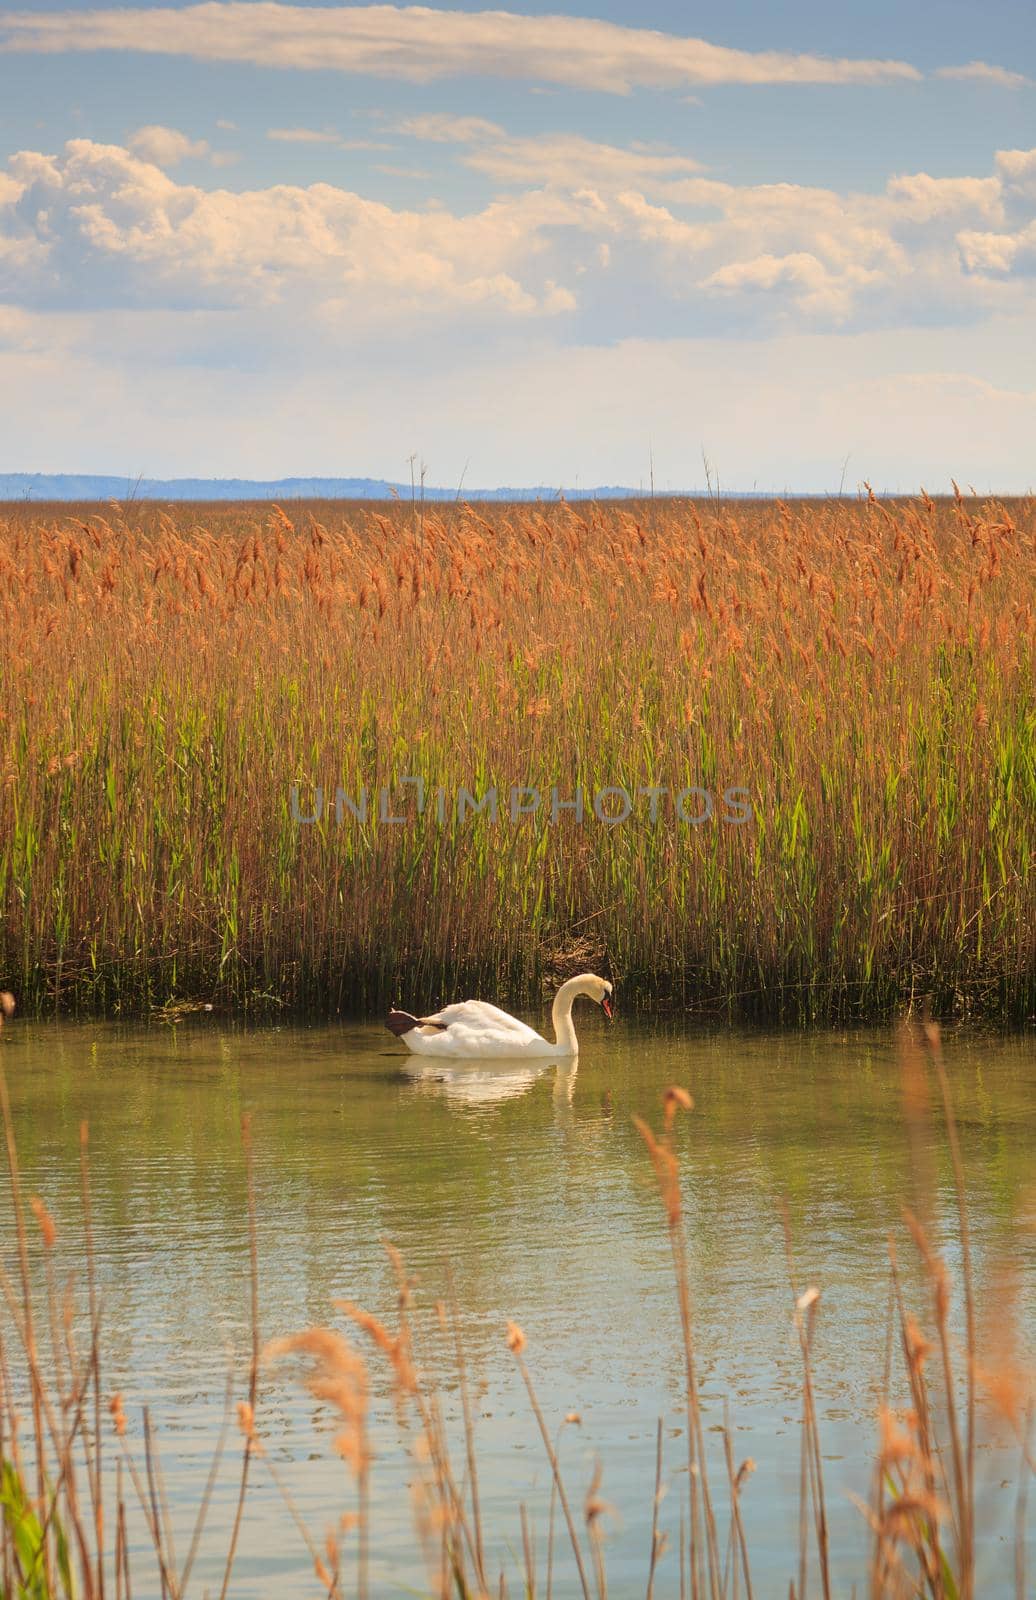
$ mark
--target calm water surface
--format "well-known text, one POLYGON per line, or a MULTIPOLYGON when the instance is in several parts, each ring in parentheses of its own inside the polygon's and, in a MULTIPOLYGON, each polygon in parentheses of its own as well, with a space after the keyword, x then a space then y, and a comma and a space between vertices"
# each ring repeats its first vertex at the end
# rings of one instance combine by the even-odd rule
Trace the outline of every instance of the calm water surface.
MULTIPOLYGON (((868 1542, 851 1494, 866 1495, 884 1357, 888 1238, 911 1191, 895 1044, 889 1033, 816 1036, 702 1033, 621 1021, 609 1031, 594 1014, 584 1020, 579 1068, 458 1067, 421 1076, 402 1047, 376 1026, 229 1031, 211 1017, 165 1028, 12 1025, 2 1041, 27 1186, 46 1197, 60 1228, 61 1267, 79 1271, 78 1124, 89 1121, 97 1253, 105 1307, 106 1390, 121 1390, 134 1434, 145 1404, 155 1419, 181 1553, 223 1419, 227 1372, 248 1366, 248 1239, 239 1118, 254 1113, 263 1338, 334 1320, 333 1298, 351 1298, 392 1320, 395 1294, 380 1240, 400 1246, 429 1308, 453 1279, 477 1400, 481 1485, 491 1555, 518 1586, 519 1503, 528 1502, 543 1557, 550 1477, 504 1338, 508 1318, 521 1322, 544 1408, 552 1422, 579 1411, 562 1447, 577 1504, 600 1456, 612 1596, 644 1594, 658 1417, 664 1418, 666 1496, 661 1513, 672 1543, 659 1574, 659 1593, 678 1593, 676 1546, 686 1480, 679 1331, 667 1238, 633 1113, 655 1116, 666 1084, 689 1086, 697 1108, 678 1128, 707 1426, 718 1429, 728 1402, 737 1458, 756 1461, 744 1508, 759 1595, 784 1595, 796 1570, 800 1387, 779 1202, 788 1199, 800 1281, 821 1287, 817 1382, 833 1541, 843 1593, 864 1575, 868 1542)), ((992 1282, 1006 1262, 1018 1270, 1021 1317, 1031 1334, 1036 1318, 1033 1127, 1036 1110, 1036 1044, 963 1035, 946 1041, 968 1172, 981 1305, 994 1305, 992 1282)), ((330 1451, 330 1424, 287 1372, 265 1376, 259 1417, 271 1456, 317 1538, 353 1502, 345 1471, 330 1451)), ((406 1465, 380 1373, 374 1383, 374 1591, 381 1596, 428 1587, 411 1530, 406 1465)), ((286 1600, 312 1592, 311 1563, 269 1476, 260 1468, 246 1515, 233 1595, 286 1600)), ((1012 1595, 1013 1452, 983 1432, 984 1596, 1012 1595)), ((219 1480, 193 1592, 218 1585, 238 1474, 237 1440, 219 1480)), ((951 1180, 939 1143, 931 1146, 942 1217, 951 1218, 951 1180)), ((574 1575, 559 1545, 557 1595, 574 1593, 574 1575)), ((11 1266, 11 1218, 5 1197, 2 1248, 11 1266)), ((460 1400, 450 1379, 444 1405, 455 1420, 460 1400)), ((717 1482, 722 1478, 720 1437, 711 1434, 717 1482)), ((428 1356, 443 1348, 429 1315, 428 1356)))

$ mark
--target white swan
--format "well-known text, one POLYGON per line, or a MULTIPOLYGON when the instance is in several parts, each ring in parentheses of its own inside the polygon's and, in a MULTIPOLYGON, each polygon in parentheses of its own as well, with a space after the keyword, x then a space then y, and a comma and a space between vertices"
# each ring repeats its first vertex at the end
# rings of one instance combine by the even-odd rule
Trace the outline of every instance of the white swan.
POLYGON ((447 1006, 437 1013, 421 1018, 399 1011, 391 1011, 385 1025, 416 1054, 435 1057, 490 1058, 553 1058, 576 1056, 578 1043, 572 1021, 572 1005, 577 996, 586 996, 600 1003, 610 1019, 613 984, 593 974, 581 974, 562 984, 553 1001, 552 1014, 556 1043, 551 1043, 525 1024, 487 1002, 467 1001, 447 1006))

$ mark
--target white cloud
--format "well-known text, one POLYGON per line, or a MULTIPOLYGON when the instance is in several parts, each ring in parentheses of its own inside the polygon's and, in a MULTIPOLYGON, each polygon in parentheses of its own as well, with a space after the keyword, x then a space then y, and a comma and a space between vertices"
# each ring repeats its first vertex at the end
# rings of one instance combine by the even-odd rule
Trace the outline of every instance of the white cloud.
POLYGON ((1036 271, 1036 221, 1012 234, 963 230, 958 237, 962 257, 967 268, 972 272, 1006 276, 1013 273, 1028 274, 1036 271))
POLYGON ((1030 84, 1032 80, 1021 73, 976 60, 965 65, 945 67, 936 70, 935 76, 943 79, 983 81, 1000 88, 1016 89, 1030 84))
POLYGON ((700 163, 686 156, 622 148, 590 140, 578 135, 548 135, 495 139, 483 133, 479 145, 464 157, 466 165, 495 179, 511 184, 548 183, 573 188, 596 186, 612 190, 635 184, 656 188, 660 180, 672 180, 700 172, 700 163))
POLYGON ((741 261, 719 269, 703 281, 702 288, 721 292, 736 293, 789 289, 800 311, 816 315, 837 325, 851 314, 857 290, 880 279, 879 272, 852 265, 835 270, 810 252, 797 252, 782 256, 766 254, 749 261, 741 261))
POLYGON ((306 127, 268 128, 265 135, 271 141, 290 144, 327 146, 344 151, 386 151, 394 148, 392 143, 364 138, 346 138, 333 129, 311 129, 306 127))
POLYGON ((299 69, 336 70, 421 81, 464 74, 526 79, 623 94, 636 87, 679 88, 720 84, 864 84, 918 80, 919 70, 903 61, 822 57, 814 54, 731 49, 702 40, 585 17, 520 15, 503 11, 466 12, 386 5, 319 7, 281 4, 274 0, 211 0, 202 4, 174 7, 12 12, 0 16, 0 49, 50 52, 112 50, 140 51, 299 69))
POLYGON ((1036 149, 1028 150, 1006 150, 996 152, 996 167, 1003 184, 1006 200, 1011 209, 1024 211, 1031 208, 1032 202, 1036 202, 1036 149))
POLYGON ((1017 182, 1036 177, 1036 149, 1028 150, 1002 150, 996 152, 996 164, 999 171, 1008 181, 1017 182))
POLYGON ((275 141, 289 143, 336 144, 340 142, 340 135, 333 130, 319 130, 303 127, 293 127, 289 128, 271 128, 266 131, 266 138, 275 141))
POLYGON ((962 230, 957 239, 964 262, 969 271, 1003 273, 1009 271, 1017 253, 1017 240, 1009 234, 983 233, 971 230, 962 230))
POLYGON ((383 174, 392 177, 429 182, 433 181, 433 174, 428 170, 416 167, 409 167, 397 164, 387 163, 378 163, 376 170, 383 174))
MULTIPOLYGON (((922 172, 890 178, 884 194, 848 193, 790 184, 735 186, 700 174, 692 157, 645 147, 621 149, 566 134, 521 138, 485 136, 461 155, 463 163, 513 187, 536 185, 581 207, 569 224, 609 242, 629 302, 638 296, 654 305, 661 320, 678 304, 685 314, 721 303, 739 324, 755 327, 768 318, 778 328, 789 321, 842 328, 859 318, 868 323, 909 321, 916 316, 950 322, 987 313, 1006 291, 980 275, 958 247, 958 233, 1002 224, 1006 215, 1004 173, 983 177, 937 178, 922 172)), ((591 264, 580 263, 580 298, 593 300, 591 264)), ((610 300, 609 315, 621 320, 622 309, 610 300)), ((1024 163, 1007 161, 1020 172, 1024 163)))
MULTIPOLYGON (((991 177, 938 178, 920 172, 891 178, 884 193, 845 193, 787 184, 736 186, 701 175, 692 157, 644 146, 623 149, 563 134, 517 139, 486 125, 436 121, 435 134, 465 139, 458 158, 506 184, 506 193, 463 215, 429 196, 419 211, 375 201, 329 182, 237 191, 188 185, 122 148, 73 139, 59 156, 22 151, 0 178, 0 300, 21 307, 174 309, 223 313, 227 341, 241 338, 236 320, 262 309, 267 322, 246 336, 268 349, 283 334, 303 343, 326 336, 335 344, 411 338, 421 322, 468 337, 474 319, 502 340, 515 322, 563 317, 569 337, 612 342, 629 336, 705 336, 723 328, 743 336, 794 329, 839 330, 908 326, 919 321, 957 327, 1031 304, 1036 202, 1026 192, 1029 152, 1001 152, 991 177)), ((420 168, 396 167, 395 174, 428 181, 420 168)))
POLYGON ((58 158, 24 151, 11 160, 0 207, 0 297, 27 304, 202 308, 286 308, 318 315, 321 305, 349 307, 356 329, 367 334, 381 317, 399 328, 413 316, 452 315, 478 306, 507 315, 553 314, 569 304, 542 272, 523 284, 519 276, 536 252, 536 224, 551 208, 496 204, 470 216, 397 210, 328 184, 237 192, 177 184, 156 166, 119 147, 73 139, 58 158))
POLYGON ((397 125, 397 131, 414 138, 439 143, 464 143, 494 140, 505 136, 504 129, 497 124, 479 117, 432 113, 405 119, 397 125))
POLYGON ((127 146, 131 152, 142 160, 163 168, 175 166, 187 158, 204 159, 210 157, 211 151, 208 142, 202 139, 192 140, 189 136, 174 128, 154 124, 141 127, 128 137, 127 146))
POLYGON ((896 176, 888 181, 886 192, 898 205, 902 216, 914 222, 927 224, 940 219, 960 219, 963 214, 973 214, 993 220, 999 219, 1003 213, 1001 181, 998 177, 976 178, 934 178, 924 173, 896 176))

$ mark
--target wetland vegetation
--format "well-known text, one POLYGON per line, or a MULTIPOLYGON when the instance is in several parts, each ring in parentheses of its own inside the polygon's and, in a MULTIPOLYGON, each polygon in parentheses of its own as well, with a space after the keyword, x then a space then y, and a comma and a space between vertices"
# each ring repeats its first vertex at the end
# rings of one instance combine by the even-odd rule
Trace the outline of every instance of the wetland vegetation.
POLYGON ((1036 1010, 1036 512, 1033 501, 933 500, 907 500, 499 505, 9 506, 0 511, 0 975, 28 1011, 137 1016, 171 1005, 210 1003, 239 1012, 366 1013, 406 996, 421 1010, 468 991, 527 1004, 570 958, 620 979, 623 1004, 677 1007, 736 1018, 817 1023, 889 1017, 925 994, 937 1015, 1021 1023, 1036 1010), (501 811, 455 814, 460 790, 481 802, 496 789, 501 811), (747 796, 751 818, 733 825, 723 794, 747 796))
POLYGON ((1036 1095, 1030 1023, 1036 1006, 1036 504, 922 497, 908 501, 392 506, 7 507, 0 514, 0 984, 21 1006, 0 1042, 9 1179, 0 1352, 0 1594, 6 1600, 111 1600, 390 1594, 717 1600, 870 1593, 873 1600, 1003 1600, 1024 1596, 1034 1557, 1025 1506, 1033 1461, 1031 1128, 1036 1095), (426 1069, 368 1019, 397 1000, 424 1011, 468 991, 526 1010, 575 966, 616 980, 619 1024, 589 1018, 578 1062, 426 1069), (935 1029, 893 1037, 883 1023, 903 1011, 961 1021, 942 1056, 935 1029))

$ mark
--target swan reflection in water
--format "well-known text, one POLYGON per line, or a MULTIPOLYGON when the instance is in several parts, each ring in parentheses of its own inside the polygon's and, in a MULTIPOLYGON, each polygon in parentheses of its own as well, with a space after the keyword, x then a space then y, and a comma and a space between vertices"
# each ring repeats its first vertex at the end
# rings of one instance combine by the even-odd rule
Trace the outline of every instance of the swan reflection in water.
POLYGON ((460 1061, 429 1063, 419 1063, 416 1059, 402 1064, 403 1075, 418 1092, 444 1095, 448 1100, 474 1107, 486 1108, 517 1098, 526 1093, 546 1074, 554 1070, 553 1098, 557 1105, 572 1105, 578 1068, 576 1062, 537 1062, 535 1066, 524 1060, 509 1062, 502 1060, 493 1063, 467 1064, 460 1061))

